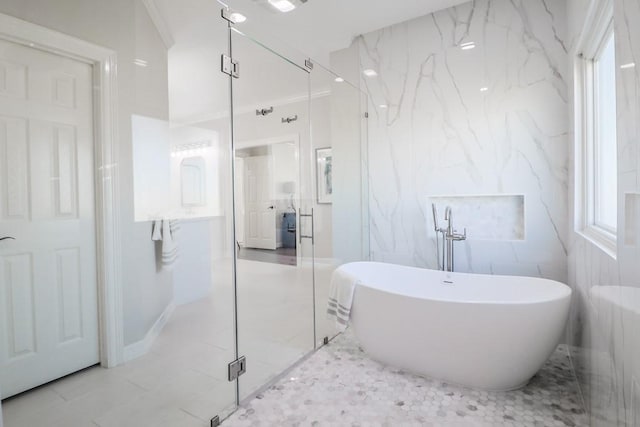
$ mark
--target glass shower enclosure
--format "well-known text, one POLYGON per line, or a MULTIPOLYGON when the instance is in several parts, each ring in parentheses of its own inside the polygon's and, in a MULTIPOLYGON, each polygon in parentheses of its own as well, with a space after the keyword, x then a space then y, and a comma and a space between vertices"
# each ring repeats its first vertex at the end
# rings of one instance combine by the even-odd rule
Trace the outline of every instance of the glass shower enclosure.
POLYGON ((177 425, 207 426, 218 422, 336 334, 325 316, 331 272, 342 263, 368 259, 365 98, 359 88, 313 60, 282 44, 266 41, 230 21, 227 7, 216 2, 70 0, 65 3, 74 13, 62 14, 64 7, 37 0, 5 0, 0 7, 0 21, 7 23, 0 31, 0 72, 7 84, 0 89, 0 235, 16 238, 0 241, 0 388, 5 427, 39 424, 43 418, 56 425, 96 424, 102 426, 177 425), (50 405, 28 406, 38 396, 50 397, 50 405), (107 151, 104 138, 112 138, 116 148, 107 151), (111 248, 118 248, 114 259, 102 257, 111 248), (68 357, 78 362, 71 367, 58 362, 68 357), (63 226, 75 240, 55 232, 63 226), (105 220, 111 211, 115 220, 110 226, 105 220))

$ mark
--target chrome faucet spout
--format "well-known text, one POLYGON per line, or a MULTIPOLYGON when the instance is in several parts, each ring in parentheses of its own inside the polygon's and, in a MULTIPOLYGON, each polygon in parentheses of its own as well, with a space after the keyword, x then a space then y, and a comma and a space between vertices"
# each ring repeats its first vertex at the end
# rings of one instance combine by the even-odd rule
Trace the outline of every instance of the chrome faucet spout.
POLYGON ((432 210, 434 221, 434 227, 436 234, 436 251, 439 270, 454 272, 454 242, 466 240, 467 236, 466 227, 463 234, 458 233, 453 227, 452 210, 451 206, 446 206, 445 211, 445 220, 447 224, 446 228, 440 227, 438 223, 436 205, 432 202, 432 210), (440 251, 439 238, 442 238, 442 259, 440 256, 440 251))
POLYGON ((447 237, 448 237, 453 234, 452 217, 452 210, 450 206, 447 206, 445 210, 445 221, 447 221, 447 227, 446 231, 447 237))
POLYGON ((453 226, 453 221, 452 208, 448 205, 445 210, 445 219, 447 222, 447 228, 443 232, 445 243, 445 247, 444 254, 446 254, 446 263, 443 262, 445 269, 450 272, 454 271, 454 242, 459 241, 466 240, 466 228, 463 235, 456 231, 453 226))

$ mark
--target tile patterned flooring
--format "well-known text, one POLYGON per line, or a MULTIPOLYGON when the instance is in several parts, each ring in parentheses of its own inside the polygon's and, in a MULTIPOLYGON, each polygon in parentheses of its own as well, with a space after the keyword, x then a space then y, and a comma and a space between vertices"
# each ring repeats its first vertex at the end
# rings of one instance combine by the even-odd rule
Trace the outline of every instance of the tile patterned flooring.
POLYGON ((468 389, 413 375, 369 359, 358 346, 353 336, 347 331, 294 369, 282 380, 248 403, 223 423, 222 427, 247 426, 543 426, 588 426, 588 420, 583 408, 565 346, 560 346, 541 370, 524 389, 508 392, 488 392, 468 389))
MULTIPOLYGON (((406 426, 582 426, 587 425, 565 349, 561 347, 525 389, 506 393, 490 393, 471 390, 412 375, 370 360, 359 348, 353 336, 348 331, 321 349, 295 368, 282 380, 232 415, 222 426, 406 426)), ((233 356, 231 289, 216 286, 213 296, 177 308, 148 355, 113 369, 91 368, 3 402, 5 427, 30 427, 43 424, 55 427, 141 427, 152 426, 181 427, 205 427, 213 414, 225 415, 225 408, 234 407, 235 385, 226 381, 226 364, 233 356)), ((308 282, 309 273, 304 266, 293 267, 242 260, 239 280, 240 338, 241 353, 247 356, 251 368, 240 380, 240 396, 246 396, 292 363, 312 346, 308 282)), ((315 318, 323 337, 331 328, 322 312, 315 318)), ((326 301, 326 295, 318 293, 318 301, 326 301)))
POLYGON ((240 259, 264 262, 268 262, 287 265, 297 265, 297 261, 296 248, 279 248, 275 250, 271 250, 248 248, 242 247, 238 253, 238 258, 240 259))
MULTIPOLYGON (((227 380, 227 363, 234 358, 233 291, 222 278, 231 277, 226 264, 215 267, 219 281, 213 284, 209 296, 177 307, 149 352, 144 356, 112 369, 93 367, 50 383, 2 402, 5 427, 30 427, 41 425, 52 427, 143 427, 151 426, 182 427, 206 427, 213 415, 225 416, 235 404, 236 386, 227 380)), ((291 266, 240 259, 238 272, 239 324, 240 353, 246 356, 251 368, 240 380, 241 397, 248 396, 313 348, 313 333, 311 273, 308 265, 291 266)), ((326 301, 325 294, 318 294, 319 300, 326 301)))

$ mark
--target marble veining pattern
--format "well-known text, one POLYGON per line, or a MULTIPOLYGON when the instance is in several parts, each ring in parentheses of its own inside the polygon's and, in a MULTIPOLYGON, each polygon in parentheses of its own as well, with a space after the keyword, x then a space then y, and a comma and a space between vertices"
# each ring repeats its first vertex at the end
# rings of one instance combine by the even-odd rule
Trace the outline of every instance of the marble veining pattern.
POLYGON ((458 245, 456 264, 461 271, 538 276, 566 281, 569 119, 568 114, 568 54, 566 44, 566 2, 542 0, 478 0, 363 35, 358 39, 361 67, 378 70, 377 78, 362 77, 362 83, 369 94, 370 229, 372 260, 436 268, 435 237, 429 233, 431 210, 425 201, 432 195, 522 194, 526 199, 524 240, 514 242, 501 239, 479 241, 472 238, 483 226, 481 222, 466 224, 470 239, 458 245), (461 44, 475 42, 475 49, 461 50, 461 44))
POLYGON ((487 392, 468 389, 413 375, 393 367, 383 365, 368 358, 358 345, 351 333, 347 331, 291 371, 289 375, 252 400, 223 423, 224 427, 243 426, 507 426, 587 426, 587 420, 568 359, 566 347, 560 346, 541 370, 524 389, 508 392, 487 392))

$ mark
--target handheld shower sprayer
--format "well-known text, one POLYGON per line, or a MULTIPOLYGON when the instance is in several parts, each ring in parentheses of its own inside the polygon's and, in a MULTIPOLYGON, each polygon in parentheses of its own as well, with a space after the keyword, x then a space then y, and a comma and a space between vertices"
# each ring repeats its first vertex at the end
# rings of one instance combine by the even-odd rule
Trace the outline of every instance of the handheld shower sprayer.
POLYGON ((445 241, 444 230, 440 226, 439 228, 437 210, 435 203, 432 203, 432 210, 434 226, 434 229, 436 233, 436 257, 439 271, 444 269, 444 249, 445 241), (442 238, 443 249, 442 252, 442 260, 440 254, 440 238, 442 238))

